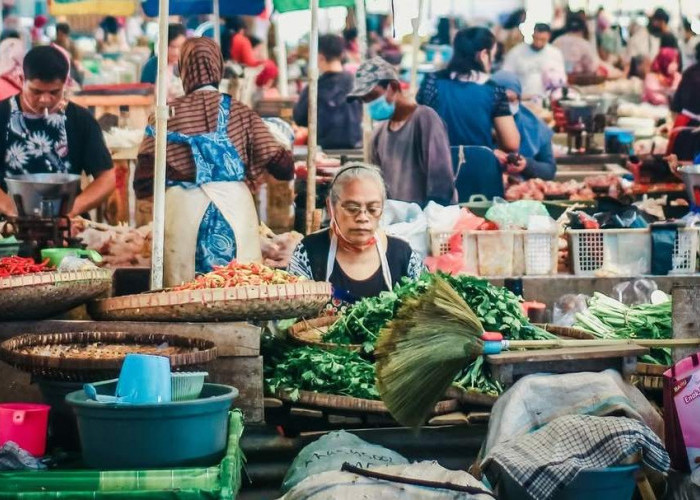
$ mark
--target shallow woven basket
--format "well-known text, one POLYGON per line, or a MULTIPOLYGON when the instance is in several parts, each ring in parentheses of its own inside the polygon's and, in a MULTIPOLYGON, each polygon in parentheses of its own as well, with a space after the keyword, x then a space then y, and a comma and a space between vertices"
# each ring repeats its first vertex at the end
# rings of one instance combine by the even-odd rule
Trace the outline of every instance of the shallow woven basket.
POLYGON ((99 320, 170 321, 229 321, 281 319, 316 315, 331 297, 331 287, 330 283, 309 281, 291 284, 252 286, 195 290, 154 292, 99 300, 89 305, 90 315, 99 320))
POLYGON ((138 334, 126 333, 83 332, 75 333, 46 334, 42 335, 30 334, 17 336, 0 343, 0 359, 21 370, 46 378, 69 381, 93 381, 103 379, 114 378, 118 375, 124 357, 111 359, 65 357, 61 356, 46 356, 18 352, 23 348, 37 346, 66 345, 85 345, 96 343, 127 345, 131 344, 160 345, 166 342, 169 346, 186 347, 188 352, 169 355, 171 368, 202 365, 215 359, 217 355, 216 346, 212 341, 166 334, 138 334))
POLYGON ((339 316, 327 316, 308 320, 303 320, 294 324, 288 331, 288 335, 290 339, 299 344, 318 347, 324 349, 330 350, 340 348, 361 353, 362 349, 362 344, 342 344, 323 342, 322 338, 328 330, 339 318, 339 316))
MULTIPOLYGON (((391 416, 385 404, 379 400, 370 400, 346 396, 318 393, 307 391, 299 391, 299 397, 296 401, 291 398, 288 391, 283 389, 276 392, 275 397, 281 400, 295 405, 330 411, 377 414, 391 416)), ((437 403, 431 415, 441 415, 453 412, 458 410, 459 406, 457 399, 447 399, 437 403)))
POLYGON ((112 272, 104 269, 94 269, 81 271, 36 273, 0 279, 0 320, 33 320, 47 318, 69 310, 109 292, 112 285, 112 272))

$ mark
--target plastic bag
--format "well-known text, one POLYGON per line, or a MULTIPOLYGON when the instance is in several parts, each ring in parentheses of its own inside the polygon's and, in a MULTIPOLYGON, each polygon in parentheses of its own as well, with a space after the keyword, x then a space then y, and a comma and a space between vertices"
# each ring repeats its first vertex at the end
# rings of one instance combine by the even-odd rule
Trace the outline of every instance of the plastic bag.
POLYGON ((443 206, 431 201, 428 204, 424 210, 424 215, 426 216, 428 225, 431 231, 442 232, 448 232, 452 231, 460 218, 461 210, 459 205, 443 206))
POLYGON ((613 297, 624 304, 632 306, 632 305, 647 304, 651 303, 652 293, 658 289, 657 285, 653 280, 643 279, 639 279, 619 283, 613 287, 613 297))
POLYGON ((541 202, 530 200, 521 200, 510 203, 500 198, 495 198, 492 207, 486 212, 486 219, 497 224, 499 229, 526 229, 531 216, 550 216, 545 206, 541 202))
POLYGON ((583 294, 566 294, 559 298, 555 303, 553 307, 552 320, 552 324, 557 326, 568 327, 573 326, 576 320, 576 314, 584 312, 587 308, 588 296, 583 294))
POLYGON ((347 462, 362 468, 380 466, 408 464, 408 460, 401 455, 382 446, 371 444, 352 434, 341 430, 329 433, 303 448, 294 460, 286 474, 282 484, 281 491, 285 493, 308 477, 328 471, 339 471, 343 463, 347 462))
POLYGON ((423 258, 428 255, 429 244, 428 231, 428 220, 418 204, 392 200, 388 200, 385 205, 381 221, 381 226, 387 235, 403 239, 409 243, 413 250, 423 258))
POLYGON ((403 483, 396 481, 379 480, 350 472, 342 472, 339 467, 335 470, 316 475, 306 480, 291 490, 279 500, 349 500, 372 499, 413 500, 493 500, 495 497, 486 486, 465 471, 447 469, 435 462, 424 461, 406 465, 397 465, 381 467, 371 467, 370 471, 395 477, 469 487, 475 489, 474 494, 446 488, 428 487, 419 484, 403 483))
POLYGON ((463 235, 459 232, 455 232, 449 240, 449 245, 450 251, 444 255, 426 257, 424 262, 429 271, 433 273, 440 271, 455 275, 463 271, 465 267, 465 263, 463 247, 463 235))
POLYGON ((670 455, 673 468, 684 472, 700 470, 700 420, 698 416, 700 412, 700 355, 696 353, 681 360, 664 373, 664 407, 666 414, 664 419, 666 447, 670 455))

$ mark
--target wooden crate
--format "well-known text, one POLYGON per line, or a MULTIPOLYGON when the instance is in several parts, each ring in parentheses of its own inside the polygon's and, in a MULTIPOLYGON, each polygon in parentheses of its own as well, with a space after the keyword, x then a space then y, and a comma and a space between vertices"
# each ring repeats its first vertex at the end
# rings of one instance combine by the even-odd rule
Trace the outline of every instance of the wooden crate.
MULTIPOLYGON (((263 423, 264 416, 263 405, 263 389, 262 358, 260 354, 260 328, 247 323, 166 323, 130 322, 116 321, 112 322, 48 320, 46 321, 11 322, 0 323, 0 341, 20 334, 33 333, 38 334, 89 331, 147 333, 158 332, 194 338, 200 338, 213 341, 217 346, 218 358, 204 367, 210 374, 208 381, 230 385, 238 388, 240 395, 233 404, 244 412, 246 423, 263 423)), ((5 392, 2 398, 22 400, 22 394, 30 388, 17 385, 12 393, 5 392)))

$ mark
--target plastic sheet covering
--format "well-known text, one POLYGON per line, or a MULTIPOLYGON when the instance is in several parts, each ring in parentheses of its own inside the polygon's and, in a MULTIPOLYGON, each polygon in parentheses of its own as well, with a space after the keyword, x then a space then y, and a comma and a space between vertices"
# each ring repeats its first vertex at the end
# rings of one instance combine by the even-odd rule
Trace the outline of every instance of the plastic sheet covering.
POLYGON ((244 428, 241 411, 235 410, 229 413, 229 437, 226 456, 218 465, 206 468, 181 468, 169 470, 100 471, 84 470, 36 472, 36 471, 0 473, 0 498, 5 499, 32 500, 64 499, 69 498, 73 500, 90 499, 119 499, 123 498, 196 500, 201 499, 217 499, 226 500, 235 498, 241 485, 241 468, 243 459, 239 443, 244 428))

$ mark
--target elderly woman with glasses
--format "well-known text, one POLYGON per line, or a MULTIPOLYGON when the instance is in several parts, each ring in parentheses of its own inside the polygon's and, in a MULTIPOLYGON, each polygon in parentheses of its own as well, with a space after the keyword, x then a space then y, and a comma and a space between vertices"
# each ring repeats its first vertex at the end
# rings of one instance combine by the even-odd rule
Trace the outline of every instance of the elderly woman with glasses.
POLYGON ((389 290, 405 276, 415 278, 423 271, 421 259, 404 240, 385 235, 379 228, 379 224, 386 196, 386 189, 379 169, 373 166, 359 163, 350 163, 338 171, 331 185, 327 207, 331 221, 330 228, 311 234, 304 238, 294 251, 288 270, 293 273, 316 281, 329 281, 333 286, 333 306, 336 307, 389 290))

